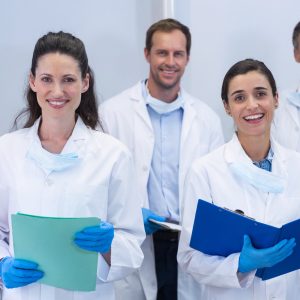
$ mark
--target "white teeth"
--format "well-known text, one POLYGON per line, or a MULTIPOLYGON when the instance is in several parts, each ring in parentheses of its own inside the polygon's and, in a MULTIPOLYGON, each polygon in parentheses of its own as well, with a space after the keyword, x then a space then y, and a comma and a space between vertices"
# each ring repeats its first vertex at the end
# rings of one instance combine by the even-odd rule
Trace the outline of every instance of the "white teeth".
POLYGON ((66 103, 66 101, 50 101, 48 102, 52 105, 62 105, 66 103))
POLYGON ((243 118, 246 120, 254 120, 259 119, 263 117, 263 114, 258 114, 254 115, 251 115, 243 118))

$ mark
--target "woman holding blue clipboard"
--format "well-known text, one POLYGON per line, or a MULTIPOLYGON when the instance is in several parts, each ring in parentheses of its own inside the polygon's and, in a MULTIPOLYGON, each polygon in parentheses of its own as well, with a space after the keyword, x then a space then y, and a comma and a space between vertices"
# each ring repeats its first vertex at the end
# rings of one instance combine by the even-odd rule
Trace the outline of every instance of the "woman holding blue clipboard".
MULTIPOLYGON (((113 281, 125 277, 141 265, 143 257, 140 245, 145 237, 139 198, 134 192, 133 166, 131 156, 126 147, 113 138, 96 129, 99 125, 93 75, 89 65, 85 48, 81 40, 67 33, 62 32, 54 33, 50 32, 38 40, 34 50, 27 94, 27 108, 24 128, 0 137, 0 284, 3 288, 3 300, 114 300, 113 281), (47 270, 39 269, 39 262, 18 259, 14 257, 11 223, 11 215, 18 212, 49 217, 96 217, 102 220, 98 225, 83 228, 70 237, 70 243, 82 251, 91 251, 98 255, 97 276, 95 290, 87 292, 59 288, 43 284, 38 281, 47 274, 47 270)), ((39 245, 32 245, 33 249, 39 245)))
POLYGON ((300 154, 284 148, 271 138, 270 129, 274 113, 278 105, 278 97, 275 81, 271 72, 262 62, 250 59, 246 59, 237 63, 231 67, 225 76, 222 87, 222 99, 226 112, 232 117, 236 127, 236 131, 231 141, 193 163, 185 184, 183 227, 179 245, 178 256, 179 263, 185 271, 192 275, 199 284, 199 299, 213 299, 232 300, 238 299, 249 300, 284 299, 293 300, 299 299, 300 291, 300 272, 296 271, 265 281, 255 276, 257 269, 273 266, 287 258, 292 253, 296 243, 294 238, 283 240, 268 249, 257 249, 252 245, 250 237, 245 234, 243 246, 240 253, 234 253, 226 257, 214 255, 208 255, 193 249, 189 246, 197 203, 197 199, 204 199, 218 206, 227 208, 234 211, 238 209, 257 221, 279 227, 286 223, 300 218, 300 154))

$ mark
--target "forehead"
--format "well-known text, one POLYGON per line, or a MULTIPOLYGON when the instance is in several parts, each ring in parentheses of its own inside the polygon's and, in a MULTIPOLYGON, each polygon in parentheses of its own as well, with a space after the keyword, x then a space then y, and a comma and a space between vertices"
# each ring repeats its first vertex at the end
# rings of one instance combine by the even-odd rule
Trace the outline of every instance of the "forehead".
POLYGON ((79 63, 71 56, 66 54, 62 54, 57 52, 55 53, 51 53, 45 54, 38 58, 36 72, 52 72, 56 71, 71 72, 80 72, 79 65, 79 63))
POLYGON ((153 33, 152 40, 152 48, 157 49, 171 49, 175 50, 186 51, 186 38, 184 34, 179 30, 178 31, 177 29, 170 32, 157 31, 153 33))
POLYGON ((265 75, 257 71, 250 71, 250 72, 243 74, 238 75, 234 77, 230 80, 228 90, 230 95, 233 91, 239 90, 245 90, 243 91, 251 90, 256 88, 261 87, 268 89, 271 89, 270 83, 265 75))

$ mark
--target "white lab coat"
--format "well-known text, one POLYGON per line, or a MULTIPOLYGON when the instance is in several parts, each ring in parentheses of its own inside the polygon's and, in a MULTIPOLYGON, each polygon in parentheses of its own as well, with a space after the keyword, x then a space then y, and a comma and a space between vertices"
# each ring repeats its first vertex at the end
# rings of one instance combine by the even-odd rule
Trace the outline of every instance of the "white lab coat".
MULTIPOLYGON (((142 93, 141 81, 134 86, 100 105, 99 112, 100 118, 103 122, 105 130, 125 143, 133 154, 136 172, 138 179, 138 185, 136 191, 137 195, 142 195, 142 201, 140 205, 147 208, 149 207, 147 190, 147 185, 151 163, 154 144, 154 135, 151 122, 142 93)), ((181 137, 179 168, 179 200, 180 214, 181 216, 183 182, 187 171, 191 163, 194 159, 203 155, 223 144, 223 136, 219 118, 208 106, 199 100, 182 91, 182 95, 184 102, 184 110, 181 137)), ((157 289, 153 249, 153 245, 151 236, 147 236, 142 246, 144 256, 144 260, 141 269, 133 275, 128 277, 124 280, 115 283, 117 299, 128 300, 141 300, 143 299, 152 300, 156 299, 157 289)), ((178 299, 198 299, 197 293, 194 280, 188 275, 179 271, 178 290, 178 299)))
POLYGON ((272 135, 279 143, 288 148, 300 152, 300 119, 299 110, 293 103, 288 100, 289 98, 293 97, 291 91, 285 91, 280 95, 279 100, 279 106, 277 110, 276 109, 272 127, 272 135))
POLYGON ((198 299, 221 300, 265 300, 269 299, 292 300, 298 300, 300 293, 300 272, 296 271, 265 281, 255 277, 255 271, 246 273, 239 278, 237 274, 239 253, 232 254, 225 258, 220 256, 210 256, 189 247, 194 218, 198 199, 206 200, 219 206, 228 208, 232 210, 241 209, 246 215, 254 218, 258 221, 278 227, 293 220, 300 218, 300 187, 299 183, 300 171, 300 154, 291 150, 284 148, 276 142, 272 142, 272 147, 274 154, 272 169, 273 174, 279 174, 285 178, 286 185, 283 193, 278 194, 262 192, 248 183, 239 181, 232 173, 229 168, 230 163, 238 161, 252 164, 251 160, 243 150, 235 134, 232 140, 218 149, 194 162, 185 183, 184 199, 185 203, 183 222, 183 230, 181 234, 178 253, 178 261, 182 268, 190 274, 198 281, 201 288, 198 299))
POLYGON ((144 238, 142 216, 138 207, 140 202, 138 195, 132 196, 134 181, 132 159, 130 154, 124 145, 110 136, 86 127, 79 117, 72 134, 64 148, 62 153, 77 152, 80 158, 80 162, 66 170, 53 172, 46 176, 42 169, 32 160, 27 157, 28 150, 32 142, 37 139, 38 120, 32 128, 24 129, 0 137, 0 258, 14 255, 12 237, 10 215, 17 212, 38 215, 58 217, 79 217, 96 216, 113 224, 115 228, 115 234, 111 249, 111 267, 107 265, 102 256, 99 253, 96 291, 90 292, 75 292, 53 287, 38 283, 31 284, 25 287, 3 290, 3 300, 84 300, 115 299, 112 281, 126 276, 141 265, 143 256, 140 246, 144 238))

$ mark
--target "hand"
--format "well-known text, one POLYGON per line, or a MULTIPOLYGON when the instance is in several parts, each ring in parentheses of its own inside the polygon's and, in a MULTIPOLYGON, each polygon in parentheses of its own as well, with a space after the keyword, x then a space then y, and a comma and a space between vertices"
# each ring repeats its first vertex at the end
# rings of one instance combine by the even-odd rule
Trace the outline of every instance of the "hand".
POLYGON ((142 207, 142 211, 144 224, 145 231, 147 235, 151 235, 152 234, 158 230, 161 229, 161 226, 150 221, 149 222, 149 218, 159 221, 163 222, 166 221, 166 218, 161 216, 157 215, 149 209, 143 208, 142 207))
POLYGON ((107 222, 101 222, 99 226, 93 226, 84 228, 82 231, 76 233, 74 241, 77 246, 81 248, 86 250, 91 251, 102 253, 106 253, 110 250, 113 238, 114 238, 114 230, 113 225, 107 222))
POLYGON ((253 247, 250 239, 248 235, 244 235, 244 242, 242 250, 240 254, 239 262, 238 271, 243 273, 252 271, 261 268, 267 267, 271 267, 276 264, 282 261, 292 254, 294 248, 296 244, 294 238, 287 240, 286 239, 281 241, 272 247, 263 249, 257 249, 253 247))
POLYGON ((0 262, 0 276, 5 287, 8 288, 15 288, 25 286, 34 282, 40 279, 44 276, 43 272, 37 269, 38 264, 27 260, 16 259, 12 257, 4 257, 0 262))

